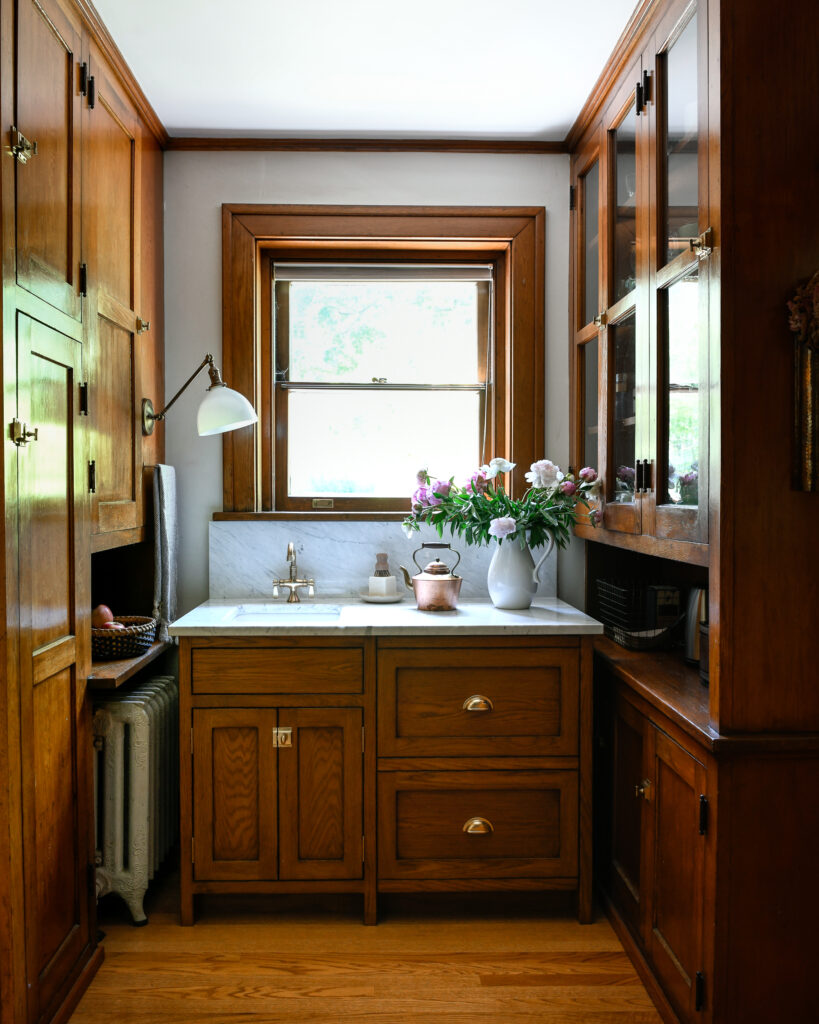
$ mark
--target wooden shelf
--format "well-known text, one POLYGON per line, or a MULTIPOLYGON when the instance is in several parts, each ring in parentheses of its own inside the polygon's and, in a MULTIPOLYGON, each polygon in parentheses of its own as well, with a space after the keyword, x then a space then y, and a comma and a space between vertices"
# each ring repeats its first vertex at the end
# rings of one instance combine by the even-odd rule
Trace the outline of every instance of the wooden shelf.
POLYGON ((147 651, 136 657, 106 661, 100 661, 92 663, 92 670, 88 677, 88 686, 93 689, 115 689, 119 687, 172 646, 169 642, 158 641, 153 643, 147 651))

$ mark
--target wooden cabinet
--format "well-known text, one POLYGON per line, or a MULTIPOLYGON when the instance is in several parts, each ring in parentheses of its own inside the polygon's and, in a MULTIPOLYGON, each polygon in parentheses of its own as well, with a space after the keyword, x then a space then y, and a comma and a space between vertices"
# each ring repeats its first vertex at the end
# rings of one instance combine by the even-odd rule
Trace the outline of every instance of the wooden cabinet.
MULTIPOLYGON (((366 839, 366 819, 374 814, 373 780, 364 781, 366 725, 372 714, 372 680, 367 678, 368 647, 363 641, 183 640, 181 646, 182 732, 183 849, 191 849, 191 856, 182 860, 182 923, 193 923, 193 896, 199 892, 240 891, 260 892, 351 891, 365 894, 365 918, 374 919, 374 873, 364 868, 374 849, 374 829, 366 839)), ((370 743, 374 754, 374 731, 369 721, 370 743)))
POLYGON ((508 638, 502 642, 475 637, 414 642, 386 638, 378 642, 378 891, 493 889, 577 889, 580 920, 590 920, 590 838, 584 794, 590 782, 585 765, 588 704, 584 695, 584 641, 562 638, 508 638))
POLYGON ((709 340, 710 251, 717 227, 710 201, 707 86, 707 0, 696 3, 670 2, 645 41, 624 66, 610 90, 599 120, 590 125, 571 162, 576 211, 573 221, 573 464, 597 466, 604 482, 603 535, 583 526, 578 534, 613 541, 625 534, 632 549, 702 564, 708 562, 709 340))

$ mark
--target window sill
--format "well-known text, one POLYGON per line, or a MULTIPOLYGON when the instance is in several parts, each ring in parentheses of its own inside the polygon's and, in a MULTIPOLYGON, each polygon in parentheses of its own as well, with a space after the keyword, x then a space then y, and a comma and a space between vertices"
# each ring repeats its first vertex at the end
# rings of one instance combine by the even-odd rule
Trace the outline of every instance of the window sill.
POLYGON ((319 511, 296 512, 286 511, 243 512, 214 512, 213 521, 290 521, 294 522, 307 521, 369 521, 373 522, 392 521, 401 521, 409 515, 410 511, 409 506, 405 512, 371 512, 319 511))

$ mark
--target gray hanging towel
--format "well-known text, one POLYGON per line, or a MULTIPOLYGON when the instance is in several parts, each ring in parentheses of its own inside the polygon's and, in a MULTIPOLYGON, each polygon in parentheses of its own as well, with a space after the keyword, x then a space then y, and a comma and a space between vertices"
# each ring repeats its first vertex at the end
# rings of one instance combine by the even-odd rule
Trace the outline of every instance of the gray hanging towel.
POLYGON ((177 517, 175 469, 171 466, 160 464, 154 467, 155 560, 154 600, 153 615, 158 621, 156 640, 169 641, 168 626, 176 617, 177 603, 178 522, 177 517))

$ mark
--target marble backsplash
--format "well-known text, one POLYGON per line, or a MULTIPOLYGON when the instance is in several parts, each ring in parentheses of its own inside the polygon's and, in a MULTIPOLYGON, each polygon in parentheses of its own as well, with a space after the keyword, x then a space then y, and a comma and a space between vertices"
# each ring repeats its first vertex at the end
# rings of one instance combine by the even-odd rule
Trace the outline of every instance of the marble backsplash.
MULTIPOLYGON (((399 565, 403 564, 415 574, 411 553, 424 541, 439 541, 437 534, 429 527, 408 541, 398 521, 363 522, 333 521, 322 522, 311 520, 304 522, 280 521, 266 522, 218 521, 209 523, 209 597, 214 598, 271 597, 271 578, 288 576, 286 553, 289 541, 295 545, 299 575, 316 579, 316 599, 355 596, 367 587, 368 578, 373 572, 377 552, 388 552, 391 572, 400 577, 399 565)), ((461 600, 487 600, 486 574, 495 547, 473 547, 453 541, 453 547, 463 555, 457 571, 464 579, 461 591, 461 600)), ((552 552, 541 570, 540 596, 556 596, 556 554, 552 552)), ((441 558, 450 565, 455 561, 444 551, 441 558)), ((420 553, 418 558, 423 566, 432 556, 423 561, 420 553)))

